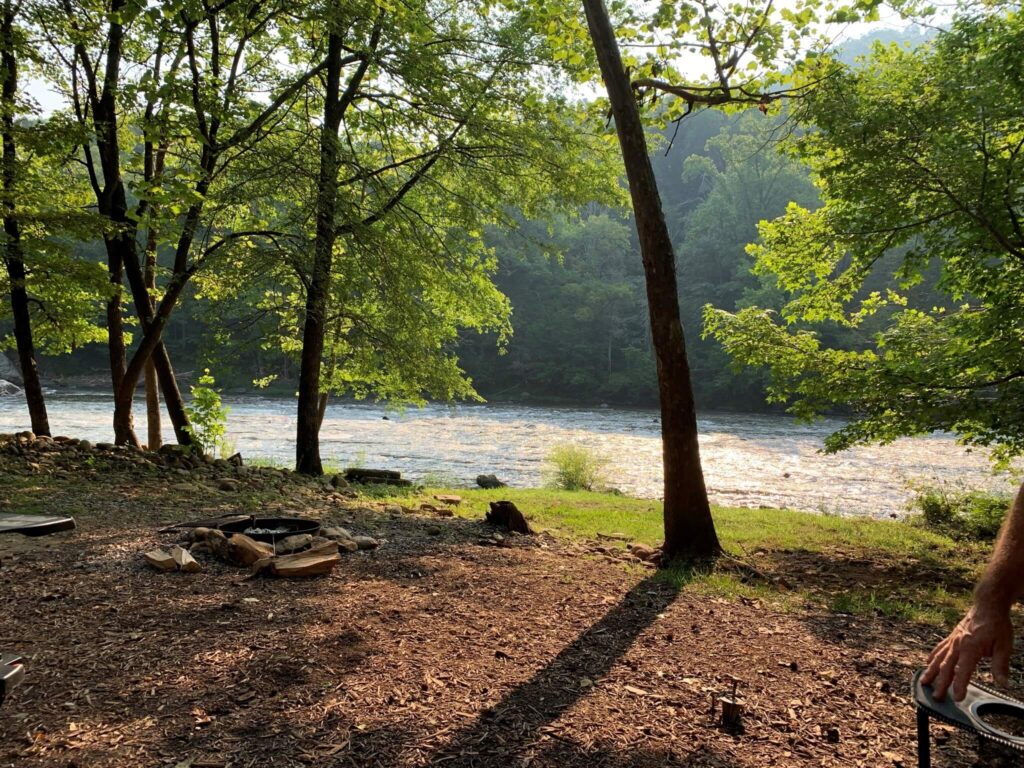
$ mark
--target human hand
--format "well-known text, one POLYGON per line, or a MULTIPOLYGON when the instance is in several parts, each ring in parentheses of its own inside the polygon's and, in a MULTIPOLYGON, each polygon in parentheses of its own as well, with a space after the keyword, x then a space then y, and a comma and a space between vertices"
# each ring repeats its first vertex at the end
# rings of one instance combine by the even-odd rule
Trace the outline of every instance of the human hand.
POLYGON ((1008 608, 986 602, 976 602, 947 638, 940 642, 929 656, 927 668, 920 681, 925 684, 931 684, 936 700, 943 701, 952 682, 953 699, 959 701, 964 698, 967 686, 980 660, 984 658, 992 658, 992 673, 996 682, 1003 687, 1008 685, 1010 655, 1013 649, 1013 631, 1008 608))

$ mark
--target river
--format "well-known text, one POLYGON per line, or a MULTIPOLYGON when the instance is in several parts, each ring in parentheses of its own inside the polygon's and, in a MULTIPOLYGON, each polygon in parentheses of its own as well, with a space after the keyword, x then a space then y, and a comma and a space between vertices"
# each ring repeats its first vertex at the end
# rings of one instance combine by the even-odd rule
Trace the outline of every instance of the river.
MULTIPOLYGON (((338 467, 356 464, 401 470, 405 477, 457 486, 470 486, 478 473, 494 473, 513 486, 532 487, 545 483, 545 456, 556 443, 580 443, 608 458, 608 483, 632 496, 658 497, 662 480, 658 413, 647 410, 560 408, 510 405, 429 406, 396 413, 374 405, 335 403, 328 408, 321 435, 323 461, 338 467)), ((842 423, 828 420, 806 426, 779 414, 704 413, 699 421, 701 447, 708 488, 714 503, 750 507, 767 506, 876 517, 905 514, 912 483, 937 482, 1009 489, 1007 478, 993 476, 983 452, 965 450, 946 435, 900 440, 891 445, 860 448, 829 456, 820 452, 824 437, 842 423)), ((245 457, 289 464, 294 457, 295 405, 293 400, 252 397, 226 397, 228 438, 245 457)), ((100 441, 112 440, 110 399, 97 393, 58 393, 47 397, 52 432, 100 441)), ((0 434, 29 428, 27 414, 22 397, 0 397, 0 434)))

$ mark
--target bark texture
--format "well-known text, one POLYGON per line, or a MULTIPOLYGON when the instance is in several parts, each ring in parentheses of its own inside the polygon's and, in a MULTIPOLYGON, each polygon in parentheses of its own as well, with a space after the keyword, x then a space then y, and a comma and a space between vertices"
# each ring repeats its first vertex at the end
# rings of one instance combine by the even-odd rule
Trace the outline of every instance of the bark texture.
POLYGON ((679 307, 674 253, 650 160, 644 129, 628 75, 624 69, 616 39, 603 0, 582 0, 590 32, 610 101, 626 171, 643 260, 653 344, 656 356, 662 423, 664 478, 664 513, 665 539, 663 561, 705 559, 715 556, 721 551, 711 515, 700 459, 695 407, 679 307))

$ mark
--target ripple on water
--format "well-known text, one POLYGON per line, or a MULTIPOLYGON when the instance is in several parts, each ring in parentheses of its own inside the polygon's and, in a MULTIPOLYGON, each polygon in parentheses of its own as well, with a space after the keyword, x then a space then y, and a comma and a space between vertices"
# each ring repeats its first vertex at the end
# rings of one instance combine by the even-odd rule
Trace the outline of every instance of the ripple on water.
MULTIPOLYGON (((378 405, 339 403, 329 405, 320 438, 325 461, 338 467, 356 462, 398 469, 413 480, 436 473, 471 484, 478 473, 494 473, 514 486, 540 486, 545 480, 544 456, 558 443, 577 442, 609 458, 609 483, 627 493, 651 498, 661 495, 662 470, 659 420, 655 411, 494 405, 450 407, 436 405, 387 413, 378 405)), ((1007 479, 993 476, 986 458, 980 452, 967 452, 946 435, 900 440, 888 446, 869 446, 830 456, 820 452, 824 437, 842 424, 832 419, 806 426, 780 415, 712 413, 700 419, 701 449, 709 492, 715 503, 740 506, 770 506, 881 517, 904 513, 911 481, 953 481, 975 486, 1006 487, 1007 479)), ((289 464, 294 458, 294 400, 251 397, 229 398, 228 437, 247 458, 259 457, 289 464)), ((110 399, 94 393, 78 392, 49 396, 48 403, 51 424, 57 432, 100 441, 112 439, 110 399)), ((28 417, 21 398, 1 398, 0 403, 0 433, 28 429, 28 417)))

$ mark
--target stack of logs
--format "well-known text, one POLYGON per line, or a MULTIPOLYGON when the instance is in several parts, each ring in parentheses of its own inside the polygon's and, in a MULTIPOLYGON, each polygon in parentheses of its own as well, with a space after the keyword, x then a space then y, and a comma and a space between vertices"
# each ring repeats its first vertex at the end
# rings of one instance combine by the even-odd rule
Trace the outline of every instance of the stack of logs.
MULTIPOLYGON (((289 554, 277 554, 274 545, 258 541, 244 534, 236 533, 229 537, 220 529, 197 527, 191 531, 192 553, 207 552, 230 564, 249 568, 253 575, 271 575, 281 577, 302 577, 328 574, 340 560, 338 541, 324 541, 307 549, 289 554)), ((184 572, 193 572, 202 568, 188 551, 176 546, 170 552, 160 549, 145 553, 144 558, 154 567, 160 570, 180 570, 184 572), (186 559, 191 563, 187 566, 180 563, 186 559)))

